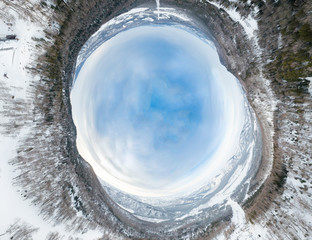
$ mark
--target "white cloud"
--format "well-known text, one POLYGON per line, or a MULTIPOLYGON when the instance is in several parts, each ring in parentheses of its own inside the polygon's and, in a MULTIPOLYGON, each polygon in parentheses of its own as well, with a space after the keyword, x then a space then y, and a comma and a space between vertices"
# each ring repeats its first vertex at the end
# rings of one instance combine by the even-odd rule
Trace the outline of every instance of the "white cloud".
POLYGON ((242 91, 235 77, 221 64, 215 46, 210 42, 205 42, 192 33, 178 28, 165 26, 161 27, 150 26, 136 28, 122 32, 106 42, 91 54, 82 67, 71 94, 74 120, 78 131, 77 143, 80 154, 91 164, 99 177, 114 187, 131 194, 142 196, 175 196, 197 189, 213 179, 219 174, 229 170, 229 160, 237 151, 246 113, 242 91))

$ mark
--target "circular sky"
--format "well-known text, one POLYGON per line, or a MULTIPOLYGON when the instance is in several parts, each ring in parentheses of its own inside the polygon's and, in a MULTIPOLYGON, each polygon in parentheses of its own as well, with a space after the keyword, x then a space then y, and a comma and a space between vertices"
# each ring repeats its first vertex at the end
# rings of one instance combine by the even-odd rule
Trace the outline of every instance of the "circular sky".
POLYGON ((237 151, 246 113, 242 91, 236 79, 220 62, 215 46, 211 41, 203 39, 190 30, 172 26, 149 25, 132 28, 119 33, 102 44, 90 54, 76 74, 76 79, 71 94, 74 121, 77 128, 77 146, 82 157, 90 163, 98 176, 109 185, 129 194, 146 197, 162 197, 183 195, 196 190, 229 168, 228 161, 237 151))

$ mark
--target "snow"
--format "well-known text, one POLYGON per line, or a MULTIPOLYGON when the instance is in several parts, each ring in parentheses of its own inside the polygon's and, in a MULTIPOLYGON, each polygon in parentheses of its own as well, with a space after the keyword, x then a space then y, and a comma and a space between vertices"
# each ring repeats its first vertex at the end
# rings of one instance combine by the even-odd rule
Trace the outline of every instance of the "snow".
POLYGON ((312 77, 306 77, 306 79, 310 81, 308 90, 311 96, 312 96, 312 77))
POLYGON ((281 31, 278 36, 278 49, 282 48, 283 43, 282 40, 282 36, 281 31))
POLYGON ((170 219, 162 219, 150 218, 136 215, 136 217, 142 220, 149 222, 160 223, 168 220, 170 219))
MULTIPOLYGON (((268 79, 265 79, 262 73, 263 69, 263 63, 259 62, 260 75, 253 77, 256 85, 258 81, 259 90, 252 96, 251 102, 254 107, 256 107, 258 116, 262 121, 264 133, 264 140, 267 145, 266 157, 267 159, 267 165, 263 173, 263 178, 262 183, 269 175, 273 165, 273 148, 274 126, 274 111, 276 110, 277 102, 268 79)), ((228 227, 228 229, 223 232, 224 234, 227 230, 231 235, 220 234, 217 239, 276 239, 270 230, 264 225, 266 224, 265 219, 256 221, 253 223, 246 221, 244 210, 234 201, 228 196, 228 203, 232 208, 233 212, 232 223, 232 227, 228 227)), ((257 22, 254 17, 259 10, 256 6, 245 19, 236 10, 231 7, 227 8, 219 4, 208 1, 211 4, 226 11, 231 18, 242 26, 248 38, 252 43, 255 56, 261 59, 262 51, 258 43, 257 31, 258 27, 257 22)), ((282 44, 281 38, 279 43, 282 44)))
MULTIPOLYGON (((203 209, 214 206, 214 205, 219 204, 225 201, 231 205, 232 209, 236 211, 235 214, 234 222, 238 222, 239 218, 244 214, 244 212, 241 208, 238 203, 234 202, 231 198, 231 196, 235 190, 241 184, 246 176, 248 171, 252 166, 253 162, 252 155, 252 150, 251 150, 244 165, 242 165, 238 166, 236 170, 231 177, 229 181, 224 188, 210 199, 207 203, 203 204, 198 207, 193 209, 187 214, 177 219, 181 220, 187 217, 199 214, 203 209)), ((251 143, 249 147, 251 149, 255 147, 255 143, 251 143)), ((246 218, 245 217, 240 220, 241 221, 246 218)))
POLYGON ((225 10, 229 15, 232 19, 233 21, 237 22, 243 27, 246 34, 249 39, 251 40, 254 38, 255 34, 255 33, 258 29, 258 24, 256 20, 250 15, 246 18, 242 18, 240 14, 234 9, 232 9, 226 8, 221 5, 217 3, 212 2, 208 0, 209 3, 219 8, 221 8, 225 10))
POLYGON ((181 12, 177 12, 175 9, 171 8, 160 7, 158 11, 160 15, 159 19, 168 19, 172 17, 178 18, 183 21, 191 21, 188 16, 187 16, 181 12))
MULTIPOLYGON (((80 234, 76 234, 68 231, 64 225, 53 226, 50 222, 44 221, 39 214, 39 209, 33 206, 30 206, 28 202, 24 200, 23 196, 27 192, 22 192, 13 186, 12 185, 12 180, 14 177, 14 167, 8 164, 8 160, 12 159, 15 155, 15 149, 17 148, 18 142, 16 138, 5 137, 1 136, 0 143, 0 149, 2 160, 0 164, 1 168, 0 183, 1 202, 0 207, 1 216, 0 225, 0 234, 5 233, 8 229, 10 225, 14 223, 18 219, 22 219, 26 223, 30 224, 39 230, 34 235, 34 239, 43 239, 51 232, 58 232, 67 237, 75 236, 79 237, 80 234)), ((83 235, 87 239, 94 239, 102 236, 102 233, 98 231, 89 231, 83 235)), ((5 235, 0 239, 9 239, 10 235, 5 235)))
MULTIPOLYGON (((30 127, 24 126, 20 132, 12 132, 13 136, 3 133, 3 125, 12 120, 1 114, 6 106, 14 101, 11 97, 13 96, 15 100, 22 100, 28 103, 30 112, 32 105, 28 89, 31 84, 39 80, 39 76, 34 76, 27 72, 27 66, 32 66, 32 63, 41 52, 41 50, 36 48, 36 41, 31 38, 44 38, 43 30, 44 26, 38 25, 30 20, 24 20, 11 8, 7 8, 3 2, 0 2, 0 10, 5 9, 5 15, 8 17, 0 19, 0 39, 9 34, 16 34, 19 40, 0 41, 0 91, 2 91, 2 85, 10 90, 4 93, 0 92, 0 152, 1 156, 0 163, 0 194, 1 198, 0 211, 0 239, 10 239, 10 235, 5 233, 11 225, 18 221, 22 224, 27 224, 38 229, 33 236, 34 239, 45 239, 48 234, 52 232, 57 232, 62 236, 61 239, 69 239, 72 237, 86 239, 96 239, 100 237, 104 234, 110 234, 106 231, 98 230, 90 231, 83 233, 68 232, 65 225, 54 225, 54 223, 45 221, 39 213, 39 209, 26 200, 23 196, 25 193, 13 185, 12 181, 15 176, 14 167, 8 162, 16 156, 16 149, 24 137, 30 131, 30 127), (6 98, 6 93, 10 98, 6 98)), ((266 226, 264 220, 260 220, 254 224, 247 222, 244 211, 239 204, 230 198, 227 198, 227 203, 231 206, 233 213, 232 222, 235 227, 231 234, 230 238, 222 233, 216 239, 277 239, 266 226)), ((302 208, 298 202, 303 201, 294 190, 304 186, 293 174, 289 173, 286 184, 287 188, 283 194, 283 198, 288 199, 294 197, 294 205, 290 206, 285 203, 281 205, 280 211, 287 213, 288 216, 294 216, 298 222, 297 226, 290 225, 298 235, 301 240, 307 238, 302 234, 303 230, 299 227, 301 221, 307 222, 306 226, 312 226, 312 221, 311 216, 307 214, 306 209, 302 208)), ((255 34, 257 29, 257 25, 255 19, 251 15, 246 18, 241 18, 239 14, 233 9, 226 9, 222 6, 215 3, 210 3, 227 11, 230 17, 242 25, 249 39, 255 39, 255 34)), ((259 97, 254 100, 255 105, 258 105, 269 123, 273 126, 273 112, 276 107, 276 102, 259 97)), ((264 79, 271 99, 274 99, 274 94, 270 90, 270 84, 269 80, 264 79)), ((305 78, 310 81, 308 90, 312 97, 312 76, 305 78)), ((297 163, 301 161, 303 157, 293 149, 288 150, 293 151, 298 157, 297 163)), ((311 114, 305 111, 306 121, 311 121, 311 114)), ((285 143, 294 145, 294 142, 284 138, 285 143)), ((46 17, 40 15, 42 22, 46 22, 46 17)), ((59 25, 53 21, 53 28, 56 29, 59 25)), ((306 199, 308 206, 311 206, 311 199, 306 199)), ((143 12, 144 9, 135 9, 131 11, 143 12)), ((39 1, 32 0, 30 4, 35 4, 39 1)), ((111 239, 120 239, 116 236, 111 236, 111 239)), ((258 56, 262 52, 258 47, 258 56)), ((279 37, 279 48, 282 43, 279 37)), ((301 133, 293 133, 294 137, 301 133)), ((311 195, 311 187, 307 190, 311 195)), ((200 208, 193 211, 200 212, 200 208)), ((237 2, 237 0, 229 0, 232 2, 237 2)), ((165 8, 161 8, 164 12, 166 12, 165 8)), ((275 132, 271 132, 272 137, 275 132)), ((288 127, 291 122, 287 123, 288 127)), ((295 125, 298 123, 291 123, 295 125)))
POLYGON ((245 213, 241 206, 236 202, 230 198, 226 202, 231 206, 233 213, 233 215, 231 221, 232 221, 231 225, 227 227, 226 231, 225 231, 217 236, 216 239, 220 240, 227 239, 225 240, 234 239, 246 239, 253 240, 260 239, 258 240, 271 239, 275 239, 268 231, 267 229, 260 224, 251 224, 253 223, 247 221, 245 215, 245 213), (225 234, 227 230, 230 234, 230 236, 225 234))
POLYGON ((156 0, 157 13, 158 21, 159 19, 160 11, 159 13, 160 5, 160 0, 156 0))
MULTIPOLYGON (((84 237, 84 239, 96 239, 102 236, 103 232, 99 230, 90 230, 86 232, 78 232, 68 231, 65 224, 61 225, 56 225, 43 219, 39 209, 26 200, 27 192, 13 185, 13 180, 16 175, 14 168, 10 163, 10 160, 16 157, 16 150, 23 139, 29 132, 32 127, 25 124, 19 132, 15 131, 10 135, 5 134, 3 128, 4 124, 10 122, 11 118, 1 113, 4 109, 13 104, 17 100, 27 103, 29 108, 25 110, 31 112, 32 108, 29 90, 30 85, 37 82, 41 77, 35 76, 28 72, 27 68, 34 66, 33 61, 44 52, 35 46, 39 42, 35 39, 45 38, 43 31, 46 27, 29 20, 22 19, 18 11, 14 11, 13 7, 7 9, 3 2, 0 2, 0 9, 6 8, 6 17, 0 18, 0 31, 2 35, 13 34, 17 35, 17 40, 0 41, 0 91, 4 91, 3 87, 10 90, 0 94, 0 110, 1 114, 0 123, 0 152, 1 156, 0 167, 0 194, 1 198, 0 211, 1 215, 0 224, 0 233, 1 239, 10 239, 11 235, 7 232, 14 223, 31 227, 37 229, 32 235, 35 240, 45 239, 48 234, 52 232, 58 232, 60 236, 68 238, 73 237, 84 237)), ((34 0, 32 4, 37 3, 34 0)), ((30 114, 26 112, 22 114, 30 114)))
POLYGON ((239 204, 230 198, 227 201, 230 206, 231 206, 233 213, 232 219, 231 219, 233 224, 237 227, 245 225, 247 222, 246 223, 245 213, 244 211, 239 204))
MULTIPOLYGON (((149 9, 147 8, 136 8, 132 9, 129 11, 119 16, 126 15, 130 15, 143 12, 149 9)), ((113 23, 111 24, 115 24, 117 23, 113 23)))

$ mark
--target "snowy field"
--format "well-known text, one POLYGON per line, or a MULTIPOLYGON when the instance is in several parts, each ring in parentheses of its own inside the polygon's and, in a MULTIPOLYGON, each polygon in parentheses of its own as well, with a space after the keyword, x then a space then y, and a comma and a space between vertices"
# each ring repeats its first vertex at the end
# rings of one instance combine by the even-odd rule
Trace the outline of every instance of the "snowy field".
MULTIPOLYGON (((31 239, 51 239, 58 236, 67 239, 74 237, 89 239, 97 239, 103 235, 103 232, 95 231, 89 231, 84 234, 71 231, 66 229, 66 225, 56 225, 52 222, 44 219, 40 213, 40 209, 27 200, 27 191, 13 185, 13 181, 16 176, 16 172, 10 161, 16 157, 18 147, 25 138, 31 129, 32 124, 33 96, 31 86, 36 84, 41 77, 33 74, 29 69, 36 67, 36 61, 39 55, 45 53, 39 41, 44 41, 49 42, 43 31, 47 26, 50 21, 48 17, 49 12, 31 12, 30 14, 25 10, 29 7, 38 7, 39 2, 34 1, 12 4, 12 5, 3 0, 0 4, 0 11, 1 15, 0 24, 0 45, 0 151, 1 158, 0 165, 0 193, 1 197, 0 212, 0 239, 31 239), (16 35, 16 39, 10 40, 5 39, 7 35, 16 35)), ((51 27, 56 30, 57 24, 51 27)))

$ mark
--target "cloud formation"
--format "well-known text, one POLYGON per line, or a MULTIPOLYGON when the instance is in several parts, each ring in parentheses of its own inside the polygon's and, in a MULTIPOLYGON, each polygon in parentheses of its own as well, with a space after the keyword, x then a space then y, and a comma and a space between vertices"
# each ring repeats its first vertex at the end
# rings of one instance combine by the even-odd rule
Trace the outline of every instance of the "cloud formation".
POLYGON ((127 193, 142 196, 160 197, 184 194, 200 187, 229 167, 227 163, 237 150, 245 116, 244 99, 237 81, 220 62, 215 46, 212 42, 203 40, 191 31, 171 26, 158 26, 154 25, 133 28, 122 32, 105 42, 86 59, 76 79, 71 95, 74 121, 77 128, 77 144, 79 152, 92 166, 99 177, 109 184, 127 193))

